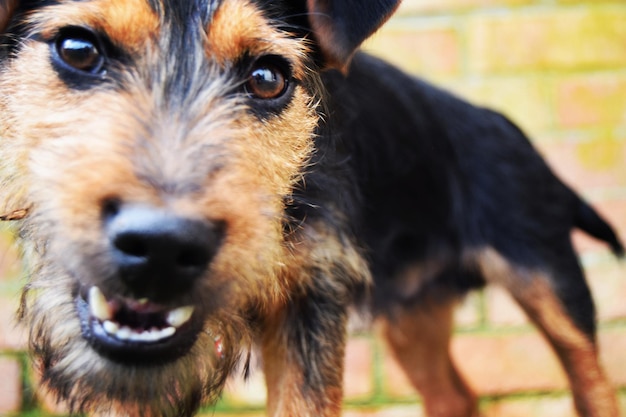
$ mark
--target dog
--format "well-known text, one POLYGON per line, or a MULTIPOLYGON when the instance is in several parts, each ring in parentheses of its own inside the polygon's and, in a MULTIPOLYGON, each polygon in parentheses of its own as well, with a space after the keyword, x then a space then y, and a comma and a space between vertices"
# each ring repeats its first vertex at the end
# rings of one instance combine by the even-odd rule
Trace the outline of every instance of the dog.
POLYGON ((29 330, 29 346, 45 387, 74 412, 121 416, 186 417, 219 397, 227 377, 248 364, 251 349, 259 349, 268 388, 269 416, 330 417, 341 414, 343 362, 348 312, 355 305, 372 310, 395 357, 423 398, 429 417, 478 416, 475 396, 457 371, 448 354, 454 304, 468 291, 493 283, 508 290, 551 344, 566 371, 580 417, 617 417, 619 413, 613 390, 599 363, 595 339, 594 305, 569 236, 574 227, 608 243, 618 256, 624 249, 609 224, 554 175, 523 133, 501 114, 471 105, 358 50, 362 42, 382 25, 398 6, 399 1, 313 0, 0 0, 0 170, 3 219, 15 225, 29 277, 23 291, 19 318, 29 330))

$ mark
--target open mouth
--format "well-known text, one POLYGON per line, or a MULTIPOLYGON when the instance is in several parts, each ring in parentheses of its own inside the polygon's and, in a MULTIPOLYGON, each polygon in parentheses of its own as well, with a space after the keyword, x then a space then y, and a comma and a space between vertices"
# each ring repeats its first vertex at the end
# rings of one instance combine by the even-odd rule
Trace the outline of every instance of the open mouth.
POLYGON ((187 305, 170 309, 145 299, 136 300, 128 298, 114 297, 107 299, 99 288, 94 286, 88 289, 85 294, 79 295, 76 300, 83 336, 97 352, 115 361, 138 364, 162 363, 177 359, 187 353, 195 341, 201 329, 200 320, 194 319, 195 307, 187 305))

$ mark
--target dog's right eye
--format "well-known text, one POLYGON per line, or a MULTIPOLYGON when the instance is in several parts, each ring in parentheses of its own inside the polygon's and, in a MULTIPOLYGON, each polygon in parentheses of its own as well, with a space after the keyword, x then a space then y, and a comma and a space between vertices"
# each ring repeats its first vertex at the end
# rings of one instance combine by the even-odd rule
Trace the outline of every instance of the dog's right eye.
POLYGON ((287 85, 287 79, 281 71, 275 67, 268 65, 260 66, 254 68, 246 85, 246 90, 253 97, 261 99, 271 99, 279 97, 286 89, 287 85))
POLYGON ((81 28, 73 28, 60 33, 56 40, 55 45, 57 57, 66 65, 76 70, 92 74, 101 74, 103 67, 104 59, 97 42, 96 36, 89 31, 81 28))
POLYGON ((250 70, 246 84, 244 86, 245 90, 251 97, 262 100, 268 100, 277 99, 284 95, 289 89, 290 84, 288 63, 278 57, 272 56, 261 57, 250 70))

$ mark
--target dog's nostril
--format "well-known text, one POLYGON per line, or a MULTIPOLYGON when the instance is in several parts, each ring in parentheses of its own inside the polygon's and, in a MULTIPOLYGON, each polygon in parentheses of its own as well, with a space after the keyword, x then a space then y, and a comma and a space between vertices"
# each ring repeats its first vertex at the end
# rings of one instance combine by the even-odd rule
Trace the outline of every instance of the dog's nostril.
POLYGON ((113 243, 115 247, 125 254, 136 257, 144 257, 148 256, 149 252, 147 243, 142 237, 135 234, 122 233, 115 238, 113 243))
POLYGON ((171 297, 189 291, 194 281, 204 274, 222 242, 224 231, 222 227, 212 222, 176 216, 162 209, 147 207, 120 207, 117 214, 111 217, 105 225, 111 246, 111 251, 120 279, 138 296, 157 300, 171 297))

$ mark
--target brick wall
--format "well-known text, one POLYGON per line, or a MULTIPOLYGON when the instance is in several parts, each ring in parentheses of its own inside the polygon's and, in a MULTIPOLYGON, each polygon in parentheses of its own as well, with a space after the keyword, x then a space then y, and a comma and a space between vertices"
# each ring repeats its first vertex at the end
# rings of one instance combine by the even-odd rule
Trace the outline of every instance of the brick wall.
MULTIPOLYGON (((368 49, 413 72, 447 87, 477 103, 488 105, 504 111, 526 130, 559 175, 592 202, 614 224, 626 239, 626 70, 626 3, 622 0, 405 0, 397 16, 367 45, 368 49)), ((486 417, 569 417, 574 416, 564 376, 550 350, 505 293, 491 289, 471 295, 459 309, 457 332, 452 348, 454 356, 462 358, 461 369, 481 396, 481 406, 486 417)), ((380 342, 366 334, 353 335, 347 350, 346 417, 413 417, 423 415, 416 396, 380 342)), ((62 409, 34 395, 35 378, 31 375, 24 351, 24 335, 12 325, 19 286, 19 269, 7 238, 0 236, 0 335, 0 416, 63 415, 62 409)), ((626 411, 626 268, 617 263, 603 246, 578 233, 574 236, 598 306, 602 359, 610 376, 621 389, 622 407, 626 411)), ((216 410, 206 410, 205 416, 262 416, 265 393, 261 374, 257 373, 247 382, 233 381, 227 394, 216 410)))

